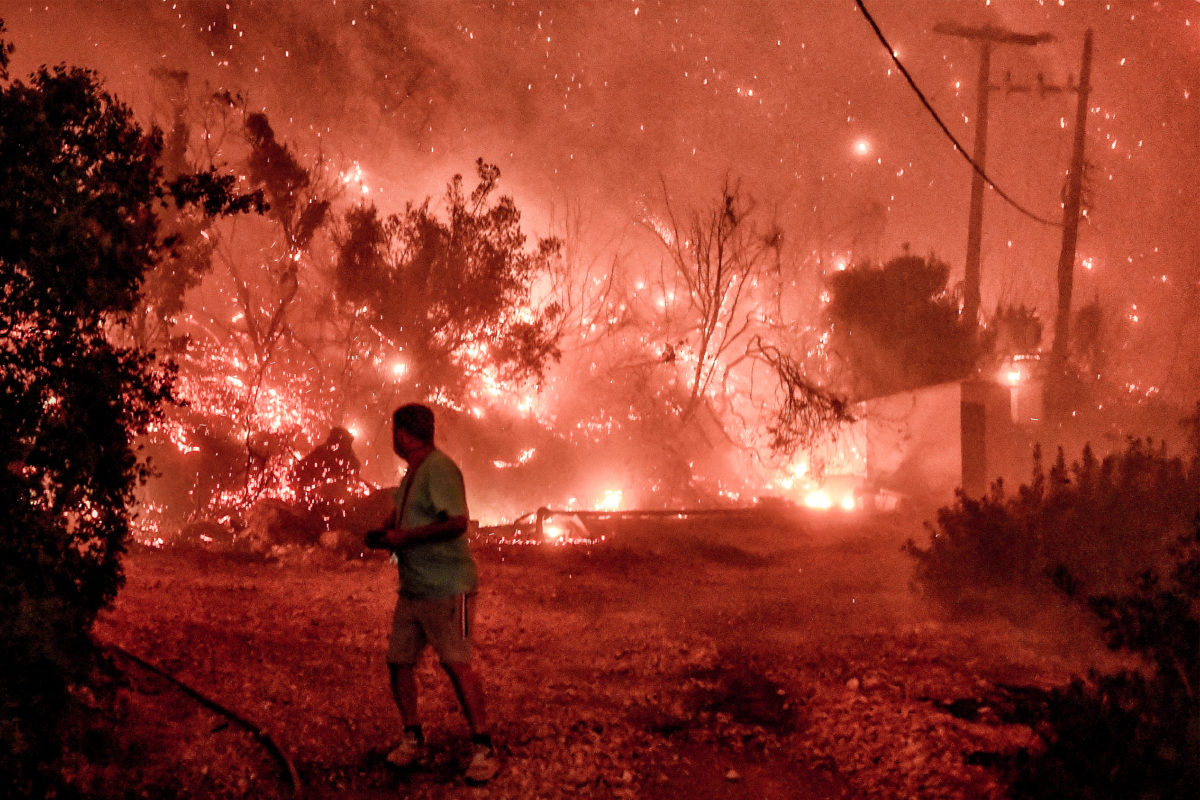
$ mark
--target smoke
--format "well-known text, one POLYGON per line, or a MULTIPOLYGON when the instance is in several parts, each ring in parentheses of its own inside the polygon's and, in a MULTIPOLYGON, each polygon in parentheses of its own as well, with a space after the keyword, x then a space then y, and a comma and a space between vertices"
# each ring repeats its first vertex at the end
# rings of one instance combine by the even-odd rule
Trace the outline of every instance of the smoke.
MULTIPOLYGON (((731 175, 781 231, 785 256, 779 264, 799 281, 817 282, 838 260, 883 262, 908 248, 950 263, 952 283, 961 280, 970 171, 902 80, 853 3, 790 3, 759 0, 702 6, 691 2, 420 2, 213 0, 52 0, 34 5, 0 0, 15 52, 12 74, 18 76, 40 63, 66 62, 97 68, 113 91, 147 119, 167 122, 153 77, 156 70, 186 71, 192 100, 219 89, 240 94, 250 110, 266 112, 277 136, 302 157, 358 164, 371 199, 385 212, 442 191, 451 174, 469 174, 476 156, 497 164, 532 236, 545 234, 572 209, 587 217, 598 250, 577 258, 580 264, 619 264, 632 282, 657 272, 665 254, 637 220, 662 207, 663 185, 679 208, 702 205, 731 175)), ((1189 403, 1200 390, 1200 349, 1193 310, 1200 292, 1200 246, 1190 226, 1200 213, 1200 96, 1200 12, 1185 0, 1111 3, 984 0, 969 2, 868 2, 905 64, 962 143, 973 138, 978 50, 972 43, 933 32, 938 21, 1051 32, 1056 40, 1033 48, 999 47, 993 55, 987 171, 1006 191, 1042 216, 1058 219, 1074 109, 1072 92, 1005 92, 1007 86, 1068 86, 1077 79, 1083 31, 1095 29, 1096 49, 1088 136, 1087 223, 1081 235, 1075 293, 1079 306, 1096 299, 1120 325, 1110 365, 1132 396, 1189 403)), ((989 312, 1000 303, 1035 308, 1051 335, 1060 232, 1032 221, 988 191, 984 216, 983 307, 989 312)), ((820 308, 791 307, 799 322, 817 322, 820 308)))

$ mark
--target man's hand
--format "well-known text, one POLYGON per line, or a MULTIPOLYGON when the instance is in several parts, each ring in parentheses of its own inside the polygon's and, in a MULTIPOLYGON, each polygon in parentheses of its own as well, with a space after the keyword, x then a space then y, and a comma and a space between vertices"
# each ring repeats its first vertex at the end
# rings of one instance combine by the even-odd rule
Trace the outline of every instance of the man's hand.
POLYGON ((365 536, 365 546, 369 549, 391 549, 387 541, 387 536, 389 531, 382 529, 375 529, 367 532, 365 536))

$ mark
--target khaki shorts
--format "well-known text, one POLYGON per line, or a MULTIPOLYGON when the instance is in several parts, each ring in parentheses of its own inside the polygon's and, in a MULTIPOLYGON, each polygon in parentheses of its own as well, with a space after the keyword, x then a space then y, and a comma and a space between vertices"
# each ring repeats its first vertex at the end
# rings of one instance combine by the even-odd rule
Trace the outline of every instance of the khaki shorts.
POLYGON ((463 664, 470 662, 471 650, 470 636, 473 627, 474 593, 432 598, 415 598, 400 594, 397 601, 389 637, 387 663, 402 665, 415 665, 426 645, 431 645, 442 663, 463 664))

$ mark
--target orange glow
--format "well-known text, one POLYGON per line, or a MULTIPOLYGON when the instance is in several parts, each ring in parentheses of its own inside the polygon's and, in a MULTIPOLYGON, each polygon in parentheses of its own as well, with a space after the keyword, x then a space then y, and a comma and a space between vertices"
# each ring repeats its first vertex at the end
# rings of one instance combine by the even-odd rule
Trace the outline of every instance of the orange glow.
POLYGON ((605 491, 602 497, 595 505, 595 510, 602 511, 616 511, 621 509, 622 497, 622 491, 618 489, 611 489, 605 491))
POLYGON ((822 510, 831 509, 834 504, 828 493, 821 489, 817 489, 807 493, 804 497, 804 503, 807 507, 822 510))

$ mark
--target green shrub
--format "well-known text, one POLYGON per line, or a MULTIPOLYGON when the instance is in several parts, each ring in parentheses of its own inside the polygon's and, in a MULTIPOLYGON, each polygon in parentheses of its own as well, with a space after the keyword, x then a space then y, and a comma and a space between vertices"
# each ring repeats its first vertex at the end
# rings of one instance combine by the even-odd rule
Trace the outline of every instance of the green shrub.
POLYGON ((1200 474, 1196 457, 1186 463, 1148 440, 1130 440, 1124 450, 1099 460, 1085 447, 1081 459, 1068 466, 1061 450, 1047 473, 1039 451, 1035 451, 1032 479, 1011 495, 1000 480, 994 484, 989 494, 976 500, 959 493, 953 506, 939 508, 936 524, 926 524, 931 538, 924 549, 910 539, 904 549, 916 560, 914 581, 926 596, 953 609, 966 611, 978 606, 994 607, 1004 593, 1017 589, 1038 593, 1051 590, 1052 574, 1065 569, 1079 587, 1093 593, 1114 590, 1145 569, 1163 570, 1168 562, 1170 546, 1183 535, 1200 508, 1200 474))
POLYGON ((954 610, 1003 610, 1014 589, 1043 596, 1055 587, 1084 602, 1099 621, 1108 647, 1140 656, 1145 666, 1108 675, 1092 674, 1059 690, 1025 690, 1017 718, 1032 722, 1042 744, 1005 762, 1014 797, 1041 800, 1068 798, 1191 798, 1200 782, 1200 558, 1200 437, 1194 437, 1192 457, 1186 462, 1145 440, 1131 440, 1124 450, 1099 460, 1086 447, 1080 460, 1068 466, 1061 451, 1047 472, 1037 452, 1031 481, 1010 495, 999 482, 986 497, 976 500, 960 494, 952 506, 940 509, 925 549, 910 540, 904 549, 916 559, 915 582, 926 595, 954 610))

